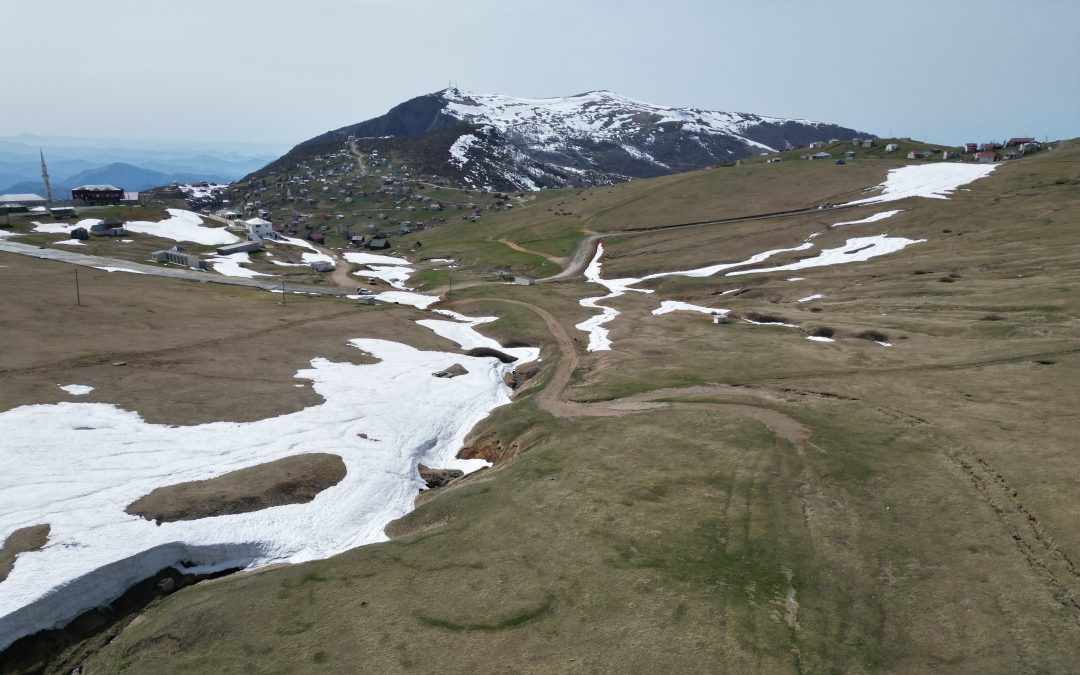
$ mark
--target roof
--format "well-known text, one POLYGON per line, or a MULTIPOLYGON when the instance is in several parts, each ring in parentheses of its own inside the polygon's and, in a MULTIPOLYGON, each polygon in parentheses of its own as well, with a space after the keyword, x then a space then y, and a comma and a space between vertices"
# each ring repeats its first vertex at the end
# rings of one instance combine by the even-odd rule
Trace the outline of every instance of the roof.
POLYGON ((0 203, 21 202, 42 202, 46 201, 45 198, 35 194, 29 193, 25 193, 21 194, 6 194, 0 195, 0 203))
POLYGON ((244 220, 245 224, 256 226, 267 225, 271 225, 270 221, 265 220, 261 218, 256 217, 245 221, 244 220))
POLYGON ((84 191, 82 190, 91 191, 124 191, 120 188, 109 184, 95 184, 91 185, 85 185, 73 188, 73 191, 84 191))

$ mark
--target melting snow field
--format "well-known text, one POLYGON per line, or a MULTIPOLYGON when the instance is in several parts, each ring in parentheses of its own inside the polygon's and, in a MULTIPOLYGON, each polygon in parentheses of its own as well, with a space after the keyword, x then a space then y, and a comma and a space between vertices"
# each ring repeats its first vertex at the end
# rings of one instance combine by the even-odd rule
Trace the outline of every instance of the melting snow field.
POLYGON ((659 308, 652 310, 652 315, 660 315, 678 311, 689 311, 710 314, 716 314, 725 315, 731 311, 727 309, 721 309, 711 308, 679 301, 662 301, 659 308))
MULTIPOLYGON (((596 253, 583 273, 588 281, 602 285, 610 291, 607 295, 582 299, 578 304, 591 309, 597 309, 602 312, 574 326, 589 335, 588 351, 609 351, 612 345, 606 325, 619 315, 619 311, 600 302, 621 296, 630 291, 652 293, 650 289, 637 289, 632 287, 644 281, 672 276, 695 277, 708 277, 723 271, 759 263, 777 254, 802 251, 814 248, 813 235, 806 241, 796 247, 766 251, 739 262, 718 264, 692 270, 654 273, 638 278, 603 279, 601 259, 604 249, 602 241, 598 246, 596 253)), ((817 255, 779 266, 728 271, 727 276, 794 270, 866 261, 872 258, 900 251, 910 245, 927 241, 922 239, 915 240, 883 234, 878 236, 850 238, 843 246, 823 250, 817 255)), ((676 301, 662 301, 661 306, 651 314, 663 314, 679 310, 726 314, 729 310, 704 307, 676 301)), ((873 222, 895 215, 898 211, 888 211, 849 223, 873 222)), ((821 293, 802 298, 798 302, 807 302, 824 297, 821 293)), ((791 277, 786 281, 802 281, 803 277, 791 277)), ((739 290, 724 291, 723 295, 739 290)))
POLYGON ((843 246, 831 249, 824 249, 819 255, 801 260, 785 265, 728 272, 726 276, 782 271, 787 271, 865 261, 875 257, 896 252, 912 244, 925 242, 925 239, 915 240, 899 237, 893 237, 884 234, 871 237, 861 237, 849 239, 843 246))
POLYGON ((186 241, 204 245, 215 246, 225 245, 239 242, 240 238, 229 232, 223 227, 207 227, 203 225, 203 220, 198 214, 180 209, 167 209, 171 217, 159 222, 133 221, 125 223, 124 227, 129 231, 147 234, 180 242, 186 241))
POLYGON ((56 385, 70 395, 79 396, 88 394, 94 390, 94 387, 86 385, 72 384, 68 385, 56 385))
MULTIPOLYGON (((8 579, 0 583, 0 650, 21 636, 62 624, 87 609, 107 603, 135 583, 166 567, 183 561, 193 573, 323 558, 363 544, 385 540, 385 523, 410 511, 423 484, 416 471, 417 464, 473 471, 486 463, 454 458, 469 430, 492 410, 510 401, 502 377, 512 367, 493 359, 423 351, 385 340, 355 339, 349 344, 380 359, 378 363, 361 365, 313 359, 311 368, 298 372, 326 401, 300 411, 251 423, 220 422, 184 427, 145 423, 138 414, 105 403, 67 403, 24 406, 0 413, 0 459, 6 467, 0 483, 0 538, 26 526, 47 523, 53 528, 45 548, 20 554, 8 579), (157 487, 203 479, 309 451, 339 454, 347 466, 347 477, 308 503, 280 506, 255 512, 159 524, 123 512, 126 506, 157 487), (454 378, 433 378, 431 373, 462 363, 468 373, 454 378)), ((497 346, 495 342, 472 332, 472 326, 490 320, 451 315, 469 322, 433 321, 424 324, 464 346, 497 346)), ((523 359, 536 359, 537 349, 508 350, 523 359)))
POLYGON ((262 273, 243 267, 241 265, 251 263, 248 252, 240 252, 223 256, 219 255, 208 259, 214 271, 226 276, 244 278, 267 277, 274 276, 268 274, 262 273))
POLYGON ((997 168, 996 164, 938 163, 911 165, 889 170, 885 183, 878 186, 882 191, 879 195, 849 202, 844 205, 879 203, 894 201, 911 197, 919 197, 945 199, 959 187, 989 175, 997 168))
POLYGON ((897 214, 902 212, 902 210, 890 210, 877 213, 860 220, 839 222, 828 226, 832 228, 848 225, 864 224, 876 222, 889 218, 897 214))
POLYGON ((123 272, 135 274, 146 274, 146 272, 141 271, 127 268, 108 266, 97 266, 93 268, 101 270, 108 272, 123 272))

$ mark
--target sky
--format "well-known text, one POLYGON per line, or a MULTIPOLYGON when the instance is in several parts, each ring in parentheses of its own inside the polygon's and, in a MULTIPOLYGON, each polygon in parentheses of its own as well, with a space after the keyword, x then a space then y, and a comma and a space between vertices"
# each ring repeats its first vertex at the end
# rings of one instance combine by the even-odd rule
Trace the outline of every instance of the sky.
POLYGON ((97 0, 93 2, 8 0, 0 18, 4 26, 5 93, 22 92, 0 107, 0 136, 19 134, 294 144, 328 130, 376 117, 402 101, 455 84, 464 90, 527 97, 563 96, 602 88, 656 104, 810 119, 841 124, 881 136, 904 136, 951 144, 1026 135, 1054 139, 1080 136, 1080 0, 739 0, 531 0, 186 0, 97 0))

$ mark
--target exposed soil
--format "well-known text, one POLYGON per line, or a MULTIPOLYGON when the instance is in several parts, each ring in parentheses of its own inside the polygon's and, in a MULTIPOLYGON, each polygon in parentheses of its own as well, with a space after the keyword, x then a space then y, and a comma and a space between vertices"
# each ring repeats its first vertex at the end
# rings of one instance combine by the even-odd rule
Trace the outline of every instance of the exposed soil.
POLYGON ((417 467, 421 477, 425 482, 429 489, 433 489, 445 486, 453 480, 461 477, 464 475, 463 471, 454 469, 433 469, 421 464, 417 467))
POLYGON ((47 541, 51 528, 50 524, 41 524, 18 529, 8 536, 0 549, 0 582, 4 581, 10 573, 14 565, 17 556, 21 553, 38 550, 44 546, 47 541))
POLYGON ((212 479, 177 484, 156 489, 127 507, 126 512, 158 523, 197 519, 215 516, 250 512, 281 505, 310 502, 322 491, 340 482, 346 475, 346 466, 340 456, 324 453, 311 453, 282 459, 228 473, 212 479))

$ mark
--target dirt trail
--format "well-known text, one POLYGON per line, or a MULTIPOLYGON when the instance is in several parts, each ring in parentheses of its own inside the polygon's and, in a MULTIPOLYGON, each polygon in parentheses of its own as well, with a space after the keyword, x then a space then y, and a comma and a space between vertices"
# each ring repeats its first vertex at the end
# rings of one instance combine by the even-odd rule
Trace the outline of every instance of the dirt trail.
POLYGON ((661 389, 611 400, 595 402, 577 402, 564 400, 563 393, 579 363, 575 343, 555 317, 546 310, 523 301, 491 298, 478 298, 460 301, 461 305, 480 300, 505 303, 523 307, 535 313, 544 321, 557 345, 559 356, 550 380, 546 386, 536 394, 535 401, 540 408, 557 417, 565 418, 584 417, 617 417, 665 408, 706 410, 746 417, 761 422, 775 434, 789 441, 801 456, 809 442, 810 430, 797 420, 775 409, 747 404, 659 400, 667 398, 703 398, 711 396, 738 394, 778 402, 784 401, 780 393, 767 389, 755 389, 725 385, 713 385, 661 389))
POLYGON ((503 238, 498 241, 516 251, 540 256, 558 265, 562 266, 566 264, 570 257, 561 257, 526 248, 508 239, 503 238))

